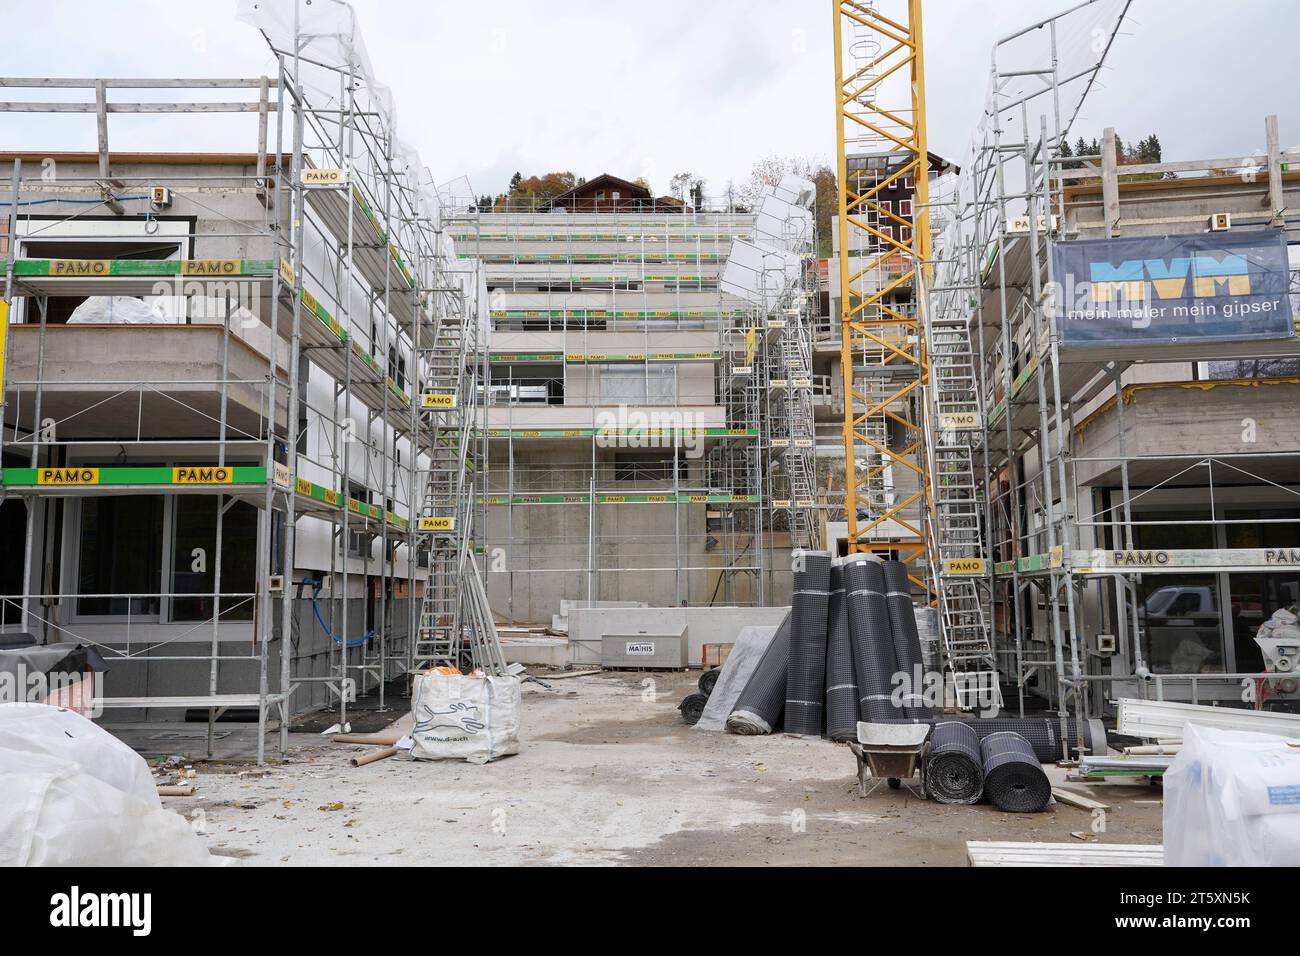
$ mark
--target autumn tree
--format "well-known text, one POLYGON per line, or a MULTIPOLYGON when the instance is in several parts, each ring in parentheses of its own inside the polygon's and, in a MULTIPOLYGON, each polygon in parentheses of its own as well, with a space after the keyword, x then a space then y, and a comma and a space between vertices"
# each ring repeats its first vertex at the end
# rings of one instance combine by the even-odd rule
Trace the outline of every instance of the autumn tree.
POLYGON ((517 172, 511 180, 511 185, 506 201, 509 207, 524 208, 535 208, 544 206, 557 197, 579 185, 579 178, 572 172, 550 172, 544 175, 524 177, 517 172))

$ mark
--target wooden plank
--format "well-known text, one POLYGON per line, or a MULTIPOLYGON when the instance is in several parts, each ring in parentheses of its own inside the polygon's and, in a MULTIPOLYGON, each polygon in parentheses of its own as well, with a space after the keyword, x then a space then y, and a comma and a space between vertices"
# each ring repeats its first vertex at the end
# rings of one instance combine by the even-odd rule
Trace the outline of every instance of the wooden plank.
POLYGON ((1092 811, 1110 809, 1109 805, 1097 801, 1085 795, 1061 788, 1052 788, 1052 794, 1058 801, 1078 808, 1092 811))
POLYGON ((969 865, 978 867, 1001 866, 1092 866, 1105 867, 1128 866, 1162 866, 1164 858, 1162 845, 1025 843, 992 841, 967 841, 967 857, 969 865))
POLYGON ((1117 157, 1115 149, 1115 135, 1114 128, 1104 128, 1102 150, 1102 179, 1104 218, 1111 237, 1120 236, 1120 225, 1119 194, 1117 174, 1117 157))

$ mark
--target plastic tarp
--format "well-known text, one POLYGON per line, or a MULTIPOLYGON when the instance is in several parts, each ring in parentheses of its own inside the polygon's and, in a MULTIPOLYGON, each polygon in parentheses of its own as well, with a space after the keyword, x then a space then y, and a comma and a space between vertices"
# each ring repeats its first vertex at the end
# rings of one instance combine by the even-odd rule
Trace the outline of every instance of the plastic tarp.
POLYGON ((78 306, 67 320, 67 324, 158 324, 166 322, 175 322, 175 318, 168 318, 162 309, 156 309, 141 299, 128 296, 89 296, 78 306))
POLYGON ((696 730, 723 731, 726 721, 744 688, 749 681, 780 626, 749 625, 740 629, 732 649, 723 665, 700 719, 694 726, 696 730))
POLYGON ((76 713, 37 703, 0 703, 0 866, 100 866, 209 865, 226 861, 212 858, 185 818, 163 808, 149 768, 141 757, 106 731, 76 713))
POLYGON ((1163 778, 1164 801, 1163 820, 1165 863, 1170 866, 1300 866, 1300 740, 1267 734, 1226 730, 1190 723, 1184 726, 1181 749, 1163 778))
POLYGON ((521 683, 516 677, 479 677, 440 673, 435 670, 415 676, 412 696, 413 721, 411 757, 418 759, 461 759, 476 763, 484 763, 519 751, 519 718, 521 707, 521 683))

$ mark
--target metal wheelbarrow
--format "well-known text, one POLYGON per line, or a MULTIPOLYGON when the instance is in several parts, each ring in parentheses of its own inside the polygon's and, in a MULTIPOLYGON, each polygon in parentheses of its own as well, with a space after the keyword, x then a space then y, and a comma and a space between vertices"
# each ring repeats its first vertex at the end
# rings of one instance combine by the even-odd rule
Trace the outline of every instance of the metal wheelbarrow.
MULTIPOLYGON (((891 789, 898 789, 904 781, 918 775, 930 729, 929 725, 857 722, 857 742, 849 741, 849 747, 856 757, 859 795, 864 798, 874 791, 884 779, 891 789)), ((918 793, 922 798, 926 797, 923 773, 918 793)))

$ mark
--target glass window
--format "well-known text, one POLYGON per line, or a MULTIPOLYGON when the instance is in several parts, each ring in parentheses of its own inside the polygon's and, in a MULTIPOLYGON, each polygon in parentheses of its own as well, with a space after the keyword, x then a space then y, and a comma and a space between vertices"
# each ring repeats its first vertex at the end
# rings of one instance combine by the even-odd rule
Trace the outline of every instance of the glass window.
POLYGON ((1173 575, 1145 575, 1140 588, 1139 618, 1144 638, 1144 655, 1151 670, 1156 673, 1212 673, 1224 671, 1223 643, 1217 576, 1212 574, 1190 575, 1173 575))
MULTIPOLYGON (((210 621, 214 612, 213 594, 216 581, 216 520, 219 496, 176 496, 173 523, 172 592, 177 595, 193 594, 197 597, 175 597, 172 602, 171 619, 177 621, 210 621)), ((257 508, 245 502, 235 502, 225 512, 222 523, 221 574, 222 620, 251 620, 253 616, 253 598, 226 596, 254 592, 257 554, 257 508)))
MULTIPOLYGON (((1186 575, 1150 574, 1143 578, 1139 594, 1139 615, 1144 643, 1144 655, 1151 670, 1158 673, 1211 673, 1224 671, 1224 649, 1217 574, 1186 575)), ((1134 522, 1162 522, 1158 524, 1134 524, 1134 546, 1143 550, 1182 550, 1215 548, 1214 526, 1208 523, 1208 508, 1200 509, 1134 511, 1134 522)))
POLYGON ((97 595, 143 595, 137 596, 82 597, 77 600, 78 615, 158 615, 162 551, 163 497, 155 495, 86 497, 81 503, 78 594, 97 595))
MULTIPOLYGON (((1229 577, 1231 595, 1230 618, 1232 640, 1235 653, 1235 669, 1239 672, 1263 672, 1264 657, 1254 637, 1260 626, 1281 608, 1300 604, 1300 570, 1264 573, 1231 573, 1229 577)), ((1300 523, 1300 509, 1254 509, 1225 512, 1225 518, 1252 523, 1226 525, 1227 546, 1231 548, 1300 548, 1300 523)))
POLYGON ((600 366, 601 401, 606 404, 657 405, 674 405, 677 400, 676 366, 672 364, 642 366, 638 364, 617 365, 609 364, 600 366))

